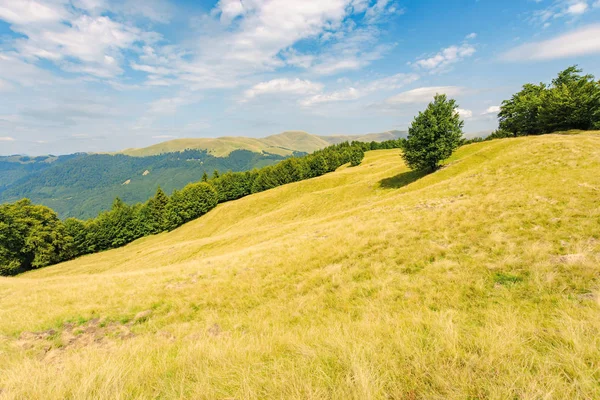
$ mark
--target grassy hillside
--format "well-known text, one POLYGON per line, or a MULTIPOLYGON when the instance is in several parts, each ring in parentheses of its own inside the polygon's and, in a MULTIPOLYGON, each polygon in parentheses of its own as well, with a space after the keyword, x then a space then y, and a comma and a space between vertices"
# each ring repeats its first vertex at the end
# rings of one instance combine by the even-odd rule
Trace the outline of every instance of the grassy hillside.
POLYGON ((263 138, 234 137, 177 139, 160 143, 144 148, 123 150, 121 154, 140 157, 180 151, 187 149, 205 149, 211 154, 218 157, 224 157, 236 149, 242 149, 260 153, 264 152, 284 156, 292 155, 294 151, 310 153, 330 145, 352 140, 367 142, 375 141, 380 142, 406 136, 403 132, 395 131, 362 135, 351 135, 317 136, 301 131, 287 131, 280 134, 270 136, 263 138))
POLYGON ((57 398, 330 399, 600 398, 600 304, 598 281, 600 270, 600 135, 571 136, 553 135, 491 141, 461 147, 445 168, 427 177, 407 170, 396 150, 369 151, 362 165, 219 205, 215 210, 173 232, 145 238, 127 246, 0 281, 0 398, 57 398))
POLYGON ((285 156, 292 155, 294 151, 307 152, 312 152, 329 145, 329 143, 305 132, 295 131, 290 131, 260 139, 245 137, 198 138, 181 139, 177 139, 156 144, 145 148, 133 149, 127 149, 121 152, 123 154, 140 157, 154 155, 171 152, 182 151, 188 149, 202 149, 206 150, 211 154, 217 157, 225 157, 230 153, 235 150, 241 149, 259 153, 263 152, 285 156))
POLYGON ((373 133, 361 135, 342 135, 320 136, 318 137, 324 140, 331 144, 335 144, 340 143, 346 141, 352 141, 369 142, 373 141, 380 142, 391 140, 395 140, 401 138, 407 138, 407 132, 403 131, 393 130, 389 131, 380 133, 373 133))

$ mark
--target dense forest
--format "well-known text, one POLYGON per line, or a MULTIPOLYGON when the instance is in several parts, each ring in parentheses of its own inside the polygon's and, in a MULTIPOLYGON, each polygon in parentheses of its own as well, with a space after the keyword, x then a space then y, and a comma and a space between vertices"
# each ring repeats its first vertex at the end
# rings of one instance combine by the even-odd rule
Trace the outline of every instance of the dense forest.
POLYGON ((402 146, 402 140, 391 140, 383 143, 364 143, 356 142, 333 145, 305 156, 288 158, 274 165, 243 172, 228 172, 221 174, 215 169, 210 177, 204 172, 199 182, 187 184, 182 190, 175 190, 170 197, 160 188, 146 202, 129 205, 117 196, 110 210, 101 212, 98 216, 85 220, 70 218, 62 221, 54 210, 42 205, 36 205, 26 198, 13 203, 0 205, 0 275, 12 275, 29 270, 42 267, 83 255, 121 246, 141 237, 173 229, 208 212, 218 204, 289 183, 320 176, 348 163, 352 166, 360 165, 365 151, 375 149, 397 148, 402 146))
MULTIPOLYGON (((159 185, 169 193, 201 178, 204 172, 212 173, 215 169, 221 171, 244 171, 274 164, 286 158, 282 156, 252 152, 245 150, 234 151, 226 157, 215 157, 202 150, 185 150, 187 151, 144 157, 134 157, 123 155, 93 154, 79 154, 56 157, 4 157, 0 159, 0 202, 12 202, 22 198, 26 198, 54 209, 61 218, 71 217, 88 218, 110 208, 113 200, 117 197, 130 204, 143 201, 150 197, 159 185)), ((298 156, 304 153, 294 153, 298 156)))

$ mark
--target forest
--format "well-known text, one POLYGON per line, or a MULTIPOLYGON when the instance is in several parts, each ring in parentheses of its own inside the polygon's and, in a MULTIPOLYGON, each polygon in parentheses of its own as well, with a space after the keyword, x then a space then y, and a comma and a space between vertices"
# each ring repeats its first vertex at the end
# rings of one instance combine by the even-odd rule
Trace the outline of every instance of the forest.
MULTIPOLYGON (((27 198, 34 202, 48 206, 55 210, 61 218, 71 217, 88 218, 110 208, 115 197, 119 197, 126 203, 135 203, 143 201, 150 197, 159 185, 168 193, 200 179, 204 171, 211 172, 216 169, 222 171, 244 171, 273 164, 286 158, 282 156, 241 150, 232 151, 227 157, 216 157, 202 150, 185 150, 187 151, 144 157, 133 157, 125 155, 93 154, 81 153, 67 156, 30 158, 26 157, 6 157, 0 160, 0 179, 4 186, 0 187, 0 202, 13 202, 22 198, 27 198)), ((305 153, 294 153, 298 156, 305 153)))

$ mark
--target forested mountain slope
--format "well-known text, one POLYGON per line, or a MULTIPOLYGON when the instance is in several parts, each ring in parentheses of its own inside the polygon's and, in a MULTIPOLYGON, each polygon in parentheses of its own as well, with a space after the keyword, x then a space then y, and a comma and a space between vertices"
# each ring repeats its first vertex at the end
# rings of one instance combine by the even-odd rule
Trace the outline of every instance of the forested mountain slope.
POLYGON ((223 172, 230 171, 244 171, 275 163, 286 158, 278 155, 257 153, 244 150, 235 150, 225 157, 216 157, 200 150, 188 150, 182 152, 143 157, 133 157, 120 154, 115 155, 99 154, 81 154, 61 162, 56 161, 42 169, 32 171, 0 190, 0 202, 11 202, 26 197, 37 203, 48 206, 58 212, 61 217, 71 217, 86 218, 96 216, 99 212, 110 208, 116 196, 128 203, 145 202, 160 186, 169 193, 176 189, 180 189, 189 183, 199 181, 206 171, 210 176, 215 169, 223 172))
POLYGON ((172 232, 141 239, 125 247, 92 255, 11 278, 0 278, 0 387, 5 398, 336 398, 385 399, 396 398, 539 398, 549 393, 555 398, 600 398, 600 302, 599 298, 600 254, 600 135, 587 134, 570 136, 554 135, 495 140, 461 147, 440 171, 427 175, 407 170, 397 150, 369 151, 361 165, 225 203, 200 218, 172 232))

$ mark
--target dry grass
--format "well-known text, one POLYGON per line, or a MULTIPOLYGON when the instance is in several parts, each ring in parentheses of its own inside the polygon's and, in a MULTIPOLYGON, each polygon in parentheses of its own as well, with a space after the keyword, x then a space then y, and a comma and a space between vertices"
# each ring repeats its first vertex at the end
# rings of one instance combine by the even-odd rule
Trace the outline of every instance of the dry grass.
POLYGON ((294 151, 308 152, 309 153, 322 148, 326 147, 330 144, 321 138, 301 131, 289 131, 263 138, 237 137, 205 138, 199 138, 177 139, 159 143, 145 148, 137 148, 122 150, 121 154, 139 157, 155 155, 164 153, 182 151, 188 149, 206 149, 211 154, 217 157, 227 157, 232 151, 241 149, 259 153, 266 152, 283 156, 287 156, 292 155, 294 151))
POLYGON ((424 177, 408 172, 395 150, 368 152, 362 165, 224 204, 205 216, 170 233, 143 239, 125 247, 0 281, 0 399, 92 399, 171 398, 210 399, 507 399, 588 399, 600 397, 600 312, 598 279, 600 270, 600 136, 547 136, 486 142, 462 147, 443 170, 424 177))

